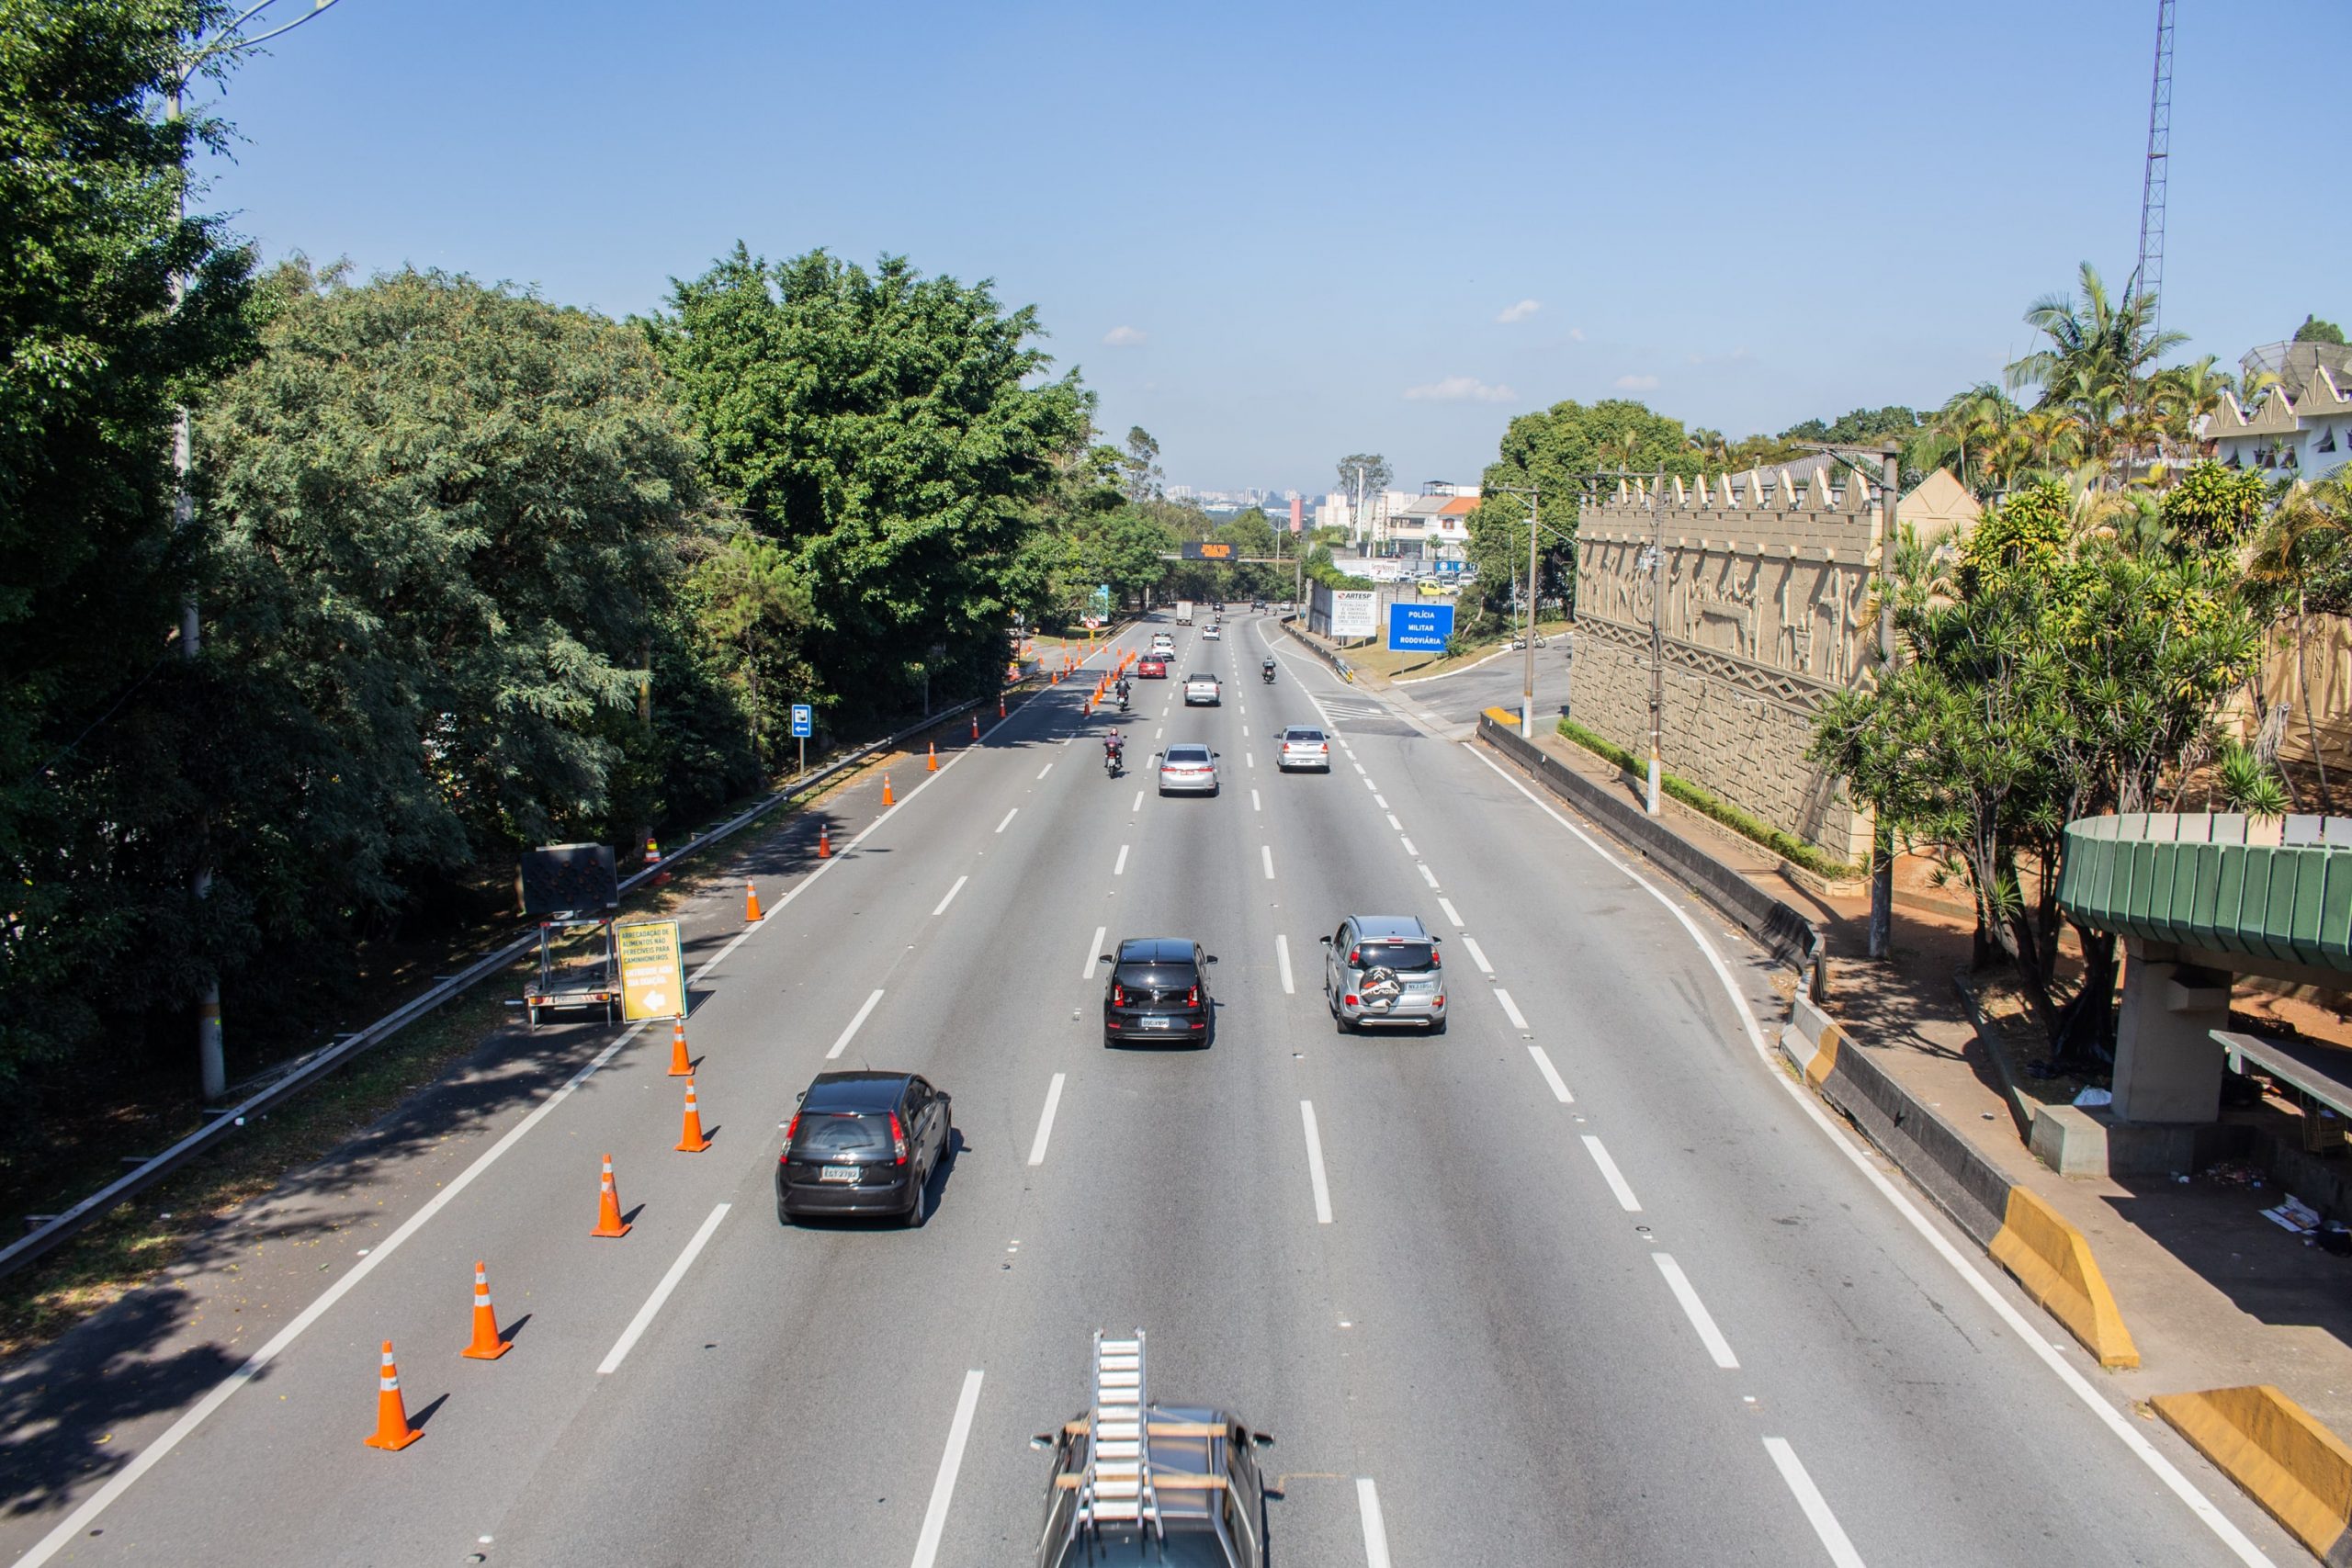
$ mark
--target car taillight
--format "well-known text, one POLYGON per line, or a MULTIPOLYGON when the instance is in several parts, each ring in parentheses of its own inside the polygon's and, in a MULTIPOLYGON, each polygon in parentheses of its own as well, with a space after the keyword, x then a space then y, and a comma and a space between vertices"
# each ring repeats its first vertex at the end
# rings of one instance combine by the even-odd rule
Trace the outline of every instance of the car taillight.
POLYGON ((1351 949, 1346 961, 1350 966, 1357 966, 1360 963, 1360 950, 1351 949))
POLYGON ((801 1116, 796 1112, 787 1126, 784 1145, 779 1156, 779 1163, 788 1163, 790 1150, 801 1116))
POLYGON ((892 1111, 889 1115, 890 1130, 894 1146, 895 1165, 905 1166, 908 1156, 907 1145, 901 1123, 896 1112, 892 1111))
POLYGON ((1430 968, 1442 968, 1442 953, 1432 948, 1430 954, 1430 968))
POLYGON ((1351 994, 1345 996, 1344 1000, 1345 1005, 1351 1006, 1359 1005, 1359 999, 1357 996, 1351 994))
POLYGON ((1189 987, 1187 1002, 1187 1007, 1196 1007, 1200 1006, 1199 990, 1197 985, 1189 987))
POLYGON ((1126 1005, 1126 1001, 1122 986, 1114 982, 1112 994, 1112 1002, 1114 1007, 1122 1007, 1126 1005))

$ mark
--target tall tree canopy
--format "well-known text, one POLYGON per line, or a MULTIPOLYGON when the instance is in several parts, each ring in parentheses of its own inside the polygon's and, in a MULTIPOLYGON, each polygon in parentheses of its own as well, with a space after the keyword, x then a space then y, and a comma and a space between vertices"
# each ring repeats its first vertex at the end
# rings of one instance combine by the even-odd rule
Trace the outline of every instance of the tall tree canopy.
POLYGON ((805 657, 822 684, 814 694, 775 693, 774 701, 814 699, 854 716, 895 710, 919 689, 924 671, 969 685, 1001 670, 1018 557, 1057 479, 1057 465, 1088 440, 1090 402, 1073 373, 1050 380, 1035 309, 1003 310, 988 287, 922 276, 902 258, 885 257, 872 272, 817 252, 772 265, 739 247, 700 277, 674 286, 669 313, 647 325, 650 336, 680 384, 707 450, 711 480, 752 530, 788 549, 808 593, 805 657))

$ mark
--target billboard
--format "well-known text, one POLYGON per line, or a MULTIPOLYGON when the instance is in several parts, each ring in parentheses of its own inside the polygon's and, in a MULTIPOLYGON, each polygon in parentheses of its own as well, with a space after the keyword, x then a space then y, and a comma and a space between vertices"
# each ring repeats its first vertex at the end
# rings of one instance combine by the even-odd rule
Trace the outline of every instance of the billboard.
POLYGON ((1237 556, 1236 547, 1228 543, 1207 541, 1183 541, 1181 546, 1182 558, 1190 560, 1228 561, 1237 556))
POLYGON ((1335 637, 1368 637, 1377 634, 1377 593, 1373 591, 1335 591, 1331 593, 1330 635, 1335 637))
POLYGON ((1390 604, 1386 647, 1392 650, 1421 650, 1442 652, 1453 633, 1454 607, 1451 604, 1396 603, 1390 604))

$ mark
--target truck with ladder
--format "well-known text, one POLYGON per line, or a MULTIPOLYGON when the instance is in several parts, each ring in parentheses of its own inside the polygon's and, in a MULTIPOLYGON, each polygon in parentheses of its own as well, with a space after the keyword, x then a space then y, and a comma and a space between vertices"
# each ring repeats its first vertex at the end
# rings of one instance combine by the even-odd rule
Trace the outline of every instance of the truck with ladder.
POLYGON ((1093 1334, 1090 1406, 1053 1433, 1040 1433, 1032 1443, 1055 1454, 1036 1562, 1041 1568, 1265 1568, 1266 1492, 1256 1455, 1273 1440, 1216 1406, 1156 1402, 1147 1388, 1147 1334, 1138 1328, 1127 1338, 1093 1334))

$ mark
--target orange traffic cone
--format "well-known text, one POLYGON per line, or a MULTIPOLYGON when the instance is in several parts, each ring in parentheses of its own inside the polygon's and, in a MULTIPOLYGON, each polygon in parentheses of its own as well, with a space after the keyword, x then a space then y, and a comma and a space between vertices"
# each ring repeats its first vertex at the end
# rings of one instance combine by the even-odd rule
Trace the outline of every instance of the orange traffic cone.
POLYGON ((935 741, 929 744, 927 772, 936 773, 938 769, 935 741))
POLYGON ((892 806, 894 801, 888 774, 887 771, 883 776, 883 784, 882 803, 885 807, 892 806))
POLYGON ((632 1226, 622 1220, 614 1178, 611 1156, 608 1153, 604 1157, 600 1190, 600 1214, 597 1225, 591 1233, 593 1238, 616 1238, 626 1235, 632 1226))
POLYGON ((673 1020, 673 1058, 667 1076, 683 1077, 691 1076, 692 1071, 683 1018, 673 1020))
POLYGON ((645 863, 649 865, 656 864, 662 859, 656 840, 649 835, 645 849, 645 863))
POLYGON ((820 837, 817 849, 817 855, 820 860, 830 858, 831 853, 830 847, 829 829, 827 826, 820 825, 820 837))
POLYGON ((755 881, 747 878, 747 890, 745 918, 747 923, 757 923, 763 919, 763 914, 757 894, 755 881))
POLYGON ((685 1097, 681 1143, 675 1146, 679 1152, 700 1153, 711 1146, 711 1142, 704 1135, 699 1116, 695 1084, 690 1077, 685 1086, 685 1097))
POLYGON ((979 721, 977 714, 972 717, 971 729, 971 739, 975 741, 978 740, 980 737, 979 721))
POLYGON ((421 1428, 411 1427, 406 1416, 390 1341, 387 1339, 382 1343, 379 1401, 379 1423, 377 1432, 365 1439, 366 1446, 394 1452, 404 1448, 424 1436, 421 1428))
POLYGON ((460 1353, 463 1358, 489 1360, 497 1359, 512 1348, 512 1343, 500 1336, 486 1279, 486 1267, 482 1261, 477 1260, 475 1275, 472 1311, 472 1343, 460 1353))
POLYGON ((1001 720, 1008 716, 1004 697, 1001 694, 999 704, 999 716, 1001 720))

